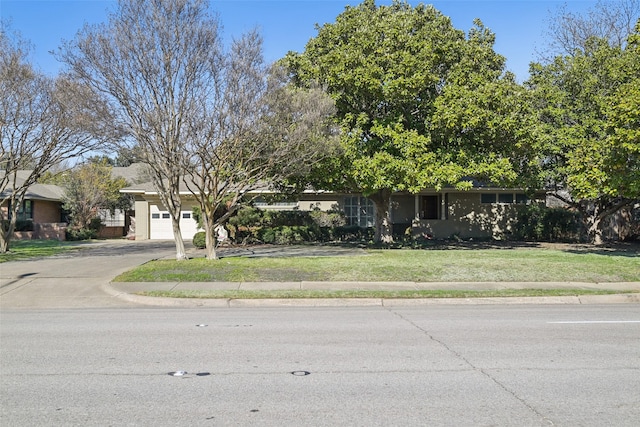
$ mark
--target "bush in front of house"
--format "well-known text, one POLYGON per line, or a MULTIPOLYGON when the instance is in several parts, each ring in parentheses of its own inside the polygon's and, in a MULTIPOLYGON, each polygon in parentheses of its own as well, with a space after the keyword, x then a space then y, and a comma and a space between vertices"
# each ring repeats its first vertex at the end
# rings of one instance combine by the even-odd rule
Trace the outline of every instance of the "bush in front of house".
POLYGON ((200 249, 204 249, 206 246, 206 234, 204 231, 200 231, 195 234, 193 238, 193 244, 195 248, 200 249))
POLYGON ((518 212, 517 222, 514 228, 514 237, 519 240, 555 242, 575 242, 580 240, 582 227, 581 219, 579 214, 564 208, 553 208, 537 205, 531 205, 518 212))
POLYGON ((102 225, 101 219, 98 217, 92 219, 89 224, 89 225, 81 227, 73 226, 67 227, 65 232, 66 236, 66 240, 71 241, 77 241, 84 240, 97 239, 99 231, 102 225))
POLYGON ((373 237, 373 229, 346 225, 346 220, 343 213, 339 211, 322 211, 318 210, 310 211, 289 210, 285 211, 266 211, 251 207, 243 207, 234 216, 229 219, 227 226, 231 236, 236 242, 249 243, 290 244, 308 242, 322 242, 339 241, 343 242, 360 241, 370 241, 373 237))
MULTIPOLYGON (((17 219, 19 220, 16 220, 14 231, 17 232, 25 232, 34 231, 34 224, 32 220, 23 220, 17 219)), ((7 220, 2 220, 2 226, 4 230, 7 230, 9 225, 9 221, 7 220)))

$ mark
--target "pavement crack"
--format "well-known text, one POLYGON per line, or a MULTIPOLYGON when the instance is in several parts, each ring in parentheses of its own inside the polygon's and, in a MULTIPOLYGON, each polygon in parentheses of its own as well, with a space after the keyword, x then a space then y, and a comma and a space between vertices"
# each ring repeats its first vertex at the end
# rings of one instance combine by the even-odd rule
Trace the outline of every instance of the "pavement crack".
POLYGON ((430 340, 441 346, 460 360, 470 367, 470 369, 479 373, 491 381, 502 390, 510 395, 522 404, 530 411, 549 425, 556 425, 547 417, 508 387, 489 373, 489 371, 475 365, 463 355, 451 347, 445 342, 442 340, 437 338, 424 328, 397 312, 389 309, 390 312, 409 324, 421 332, 430 340))

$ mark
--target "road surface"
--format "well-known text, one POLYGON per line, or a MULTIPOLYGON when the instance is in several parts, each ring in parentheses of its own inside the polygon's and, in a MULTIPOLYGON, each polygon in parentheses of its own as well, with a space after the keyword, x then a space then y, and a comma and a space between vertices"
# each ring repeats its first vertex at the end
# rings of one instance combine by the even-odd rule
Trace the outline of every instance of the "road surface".
POLYGON ((5 426, 74 425, 92 426, 159 425, 186 426, 291 426, 316 425, 383 426, 395 425, 466 426, 637 426, 640 419, 640 307, 636 304, 612 305, 441 305, 409 307, 277 308, 133 308, 5 309, 0 314, 0 423, 5 426))

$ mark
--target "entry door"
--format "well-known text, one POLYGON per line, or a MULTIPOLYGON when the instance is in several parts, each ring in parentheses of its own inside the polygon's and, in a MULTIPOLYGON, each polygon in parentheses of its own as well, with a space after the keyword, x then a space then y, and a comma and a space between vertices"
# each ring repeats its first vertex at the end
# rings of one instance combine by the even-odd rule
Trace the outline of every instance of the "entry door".
POLYGON ((439 195, 428 195, 426 196, 422 196, 422 219, 439 219, 440 205, 439 195))

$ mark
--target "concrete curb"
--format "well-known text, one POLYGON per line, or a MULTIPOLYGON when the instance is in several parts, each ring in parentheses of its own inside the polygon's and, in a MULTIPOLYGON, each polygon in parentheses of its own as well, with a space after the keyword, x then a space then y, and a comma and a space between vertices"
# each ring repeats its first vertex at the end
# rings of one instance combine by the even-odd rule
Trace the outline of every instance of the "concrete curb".
POLYGON ((133 294, 116 289, 109 283, 101 286, 102 290, 115 297, 130 302, 143 305, 166 307, 181 307, 185 308, 194 307, 227 308, 261 307, 394 307, 440 305, 489 305, 526 304, 551 304, 555 305, 564 304, 621 304, 640 303, 640 293, 600 295, 587 295, 552 297, 491 297, 469 298, 426 298, 404 299, 364 298, 306 298, 296 299, 292 298, 278 299, 214 299, 153 297, 133 294))

